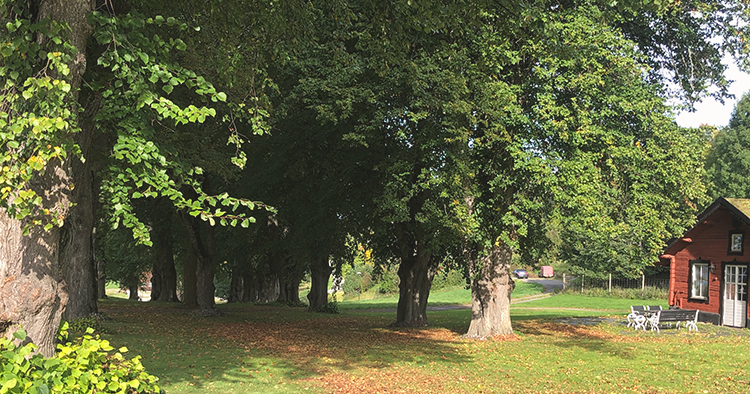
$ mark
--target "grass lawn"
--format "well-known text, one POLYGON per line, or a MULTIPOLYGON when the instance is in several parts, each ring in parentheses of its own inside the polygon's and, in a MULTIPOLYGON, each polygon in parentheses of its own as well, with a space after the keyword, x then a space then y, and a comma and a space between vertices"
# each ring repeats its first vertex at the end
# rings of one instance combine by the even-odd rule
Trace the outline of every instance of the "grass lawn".
POLYGON ((110 333, 104 335, 115 347, 127 346, 133 354, 141 354, 148 370, 159 377, 167 393, 348 393, 365 392, 444 393, 497 393, 680 392, 747 392, 750 382, 747 364, 750 360, 750 335, 748 331, 699 324, 699 333, 664 329, 662 333, 634 332, 624 326, 624 315, 633 301, 604 299, 599 302, 575 295, 559 295, 543 300, 513 305, 511 312, 516 335, 487 341, 465 340, 460 336, 468 327, 471 312, 467 309, 427 312, 431 327, 416 329, 392 329, 387 326, 395 320, 395 313, 345 310, 339 315, 324 315, 305 312, 302 308, 240 304, 221 305, 224 316, 212 318, 199 317, 178 306, 161 303, 143 303, 112 299, 103 301, 99 307, 113 319, 106 323, 110 333), (557 319, 571 317, 617 317, 612 321, 593 326, 564 324, 557 319))
MULTIPOLYGON (((462 287, 431 291, 428 301, 428 305, 434 306, 443 305, 471 304, 471 291, 462 287)), ((398 295, 386 295, 375 298, 363 299, 359 301, 355 299, 351 299, 339 302, 340 309, 371 309, 396 308, 398 301, 398 295)), ((516 281, 516 286, 512 294, 512 298, 519 298, 530 295, 538 294, 542 293, 544 289, 542 285, 535 283, 531 283, 516 281)))

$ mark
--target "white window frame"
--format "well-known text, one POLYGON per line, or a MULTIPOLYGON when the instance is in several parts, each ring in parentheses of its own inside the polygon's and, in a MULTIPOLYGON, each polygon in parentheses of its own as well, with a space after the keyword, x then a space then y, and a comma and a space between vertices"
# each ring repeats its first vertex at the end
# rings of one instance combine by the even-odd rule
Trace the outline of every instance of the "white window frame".
POLYGON ((730 251, 734 253, 740 253, 744 250, 742 250, 743 242, 743 234, 739 233, 732 233, 731 236, 731 240, 730 251), (736 242, 737 239, 740 242, 736 242))
POLYGON ((709 284, 709 279, 710 275, 709 270, 709 266, 710 262, 706 261, 700 261, 691 263, 690 271, 690 288, 689 290, 691 299, 704 300, 708 300, 709 284), (705 283, 705 288, 699 284, 705 283), (695 294, 696 289, 699 294, 695 294), (698 287, 695 286, 697 282, 698 287), (705 290, 705 293, 702 291, 705 290))

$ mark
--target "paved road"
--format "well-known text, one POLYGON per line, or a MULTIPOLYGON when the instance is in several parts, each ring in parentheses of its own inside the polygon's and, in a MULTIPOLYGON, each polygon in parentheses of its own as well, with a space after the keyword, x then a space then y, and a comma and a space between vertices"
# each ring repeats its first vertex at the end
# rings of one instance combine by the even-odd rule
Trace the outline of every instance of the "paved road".
POLYGON ((531 278, 523 281, 527 282, 536 283, 540 284, 544 286, 544 293, 551 293, 558 289, 560 289, 564 286, 562 280, 557 279, 543 278, 531 278))

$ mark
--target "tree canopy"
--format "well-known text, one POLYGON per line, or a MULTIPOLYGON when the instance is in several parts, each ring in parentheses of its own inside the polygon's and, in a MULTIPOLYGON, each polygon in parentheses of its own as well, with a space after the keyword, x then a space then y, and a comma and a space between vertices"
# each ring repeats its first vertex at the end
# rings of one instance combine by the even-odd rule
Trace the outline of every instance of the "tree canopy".
POLYGON ((738 198, 750 198, 750 184, 747 175, 750 170, 750 128, 750 96, 746 93, 738 102, 735 107, 728 126, 718 131, 715 136, 707 158, 707 166, 708 176, 711 183, 710 188, 711 195, 715 198, 721 197, 738 198))
POLYGON ((96 199, 114 227, 126 225, 140 242, 150 244, 148 221, 133 202, 153 198, 171 202, 184 225, 186 260, 194 259, 201 308, 213 308, 213 278, 219 259, 214 224, 247 229, 254 220, 249 210, 272 206, 254 230, 264 247, 255 251, 292 290, 305 268, 317 273, 316 286, 326 286, 332 262, 355 243, 372 248, 376 261, 399 266, 400 290, 397 325, 426 325, 426 308, 433 277, 440 264, 466 267, 472 284, 474 317, 468 334, 479 337, 512 332, 507 308, 513 284, 509 274, 512 253, 537 254, 546 247, 549 222, 559 225, 564 255, 583 272, 613 271, 632 276, 653 260, 663 242, 687 226, 704 197, 701 166, 704 134, 676 127, 665 100, 675 96, 687 105, 708 94, 727 97, 721 56, 747 54, 747 5, 742 1, 615 2, 540 1, 532 3, 463 1, 448 4, 428 0, 307 2, 235 1, 146 2, 34 1, 1 0, 0 18, 7 31, 0 42, 1 136, 0 220, 13 230, 0 251, 9 256, 0 273, 20 282, 0 285, 0 317, 16 324, 43 325, 28 312, 53 324, 29 332, 32 340, 48 341, 67 300, 65 272, 91 270, 90 258, 67 251, 92 249, 90 243, 68 249, 62 239, 90 240, 96 199), (60 297, 39 308, 13 288, 41 288, 60 297), (24 264, 38 264, 41 276, 24 275, 24 264))

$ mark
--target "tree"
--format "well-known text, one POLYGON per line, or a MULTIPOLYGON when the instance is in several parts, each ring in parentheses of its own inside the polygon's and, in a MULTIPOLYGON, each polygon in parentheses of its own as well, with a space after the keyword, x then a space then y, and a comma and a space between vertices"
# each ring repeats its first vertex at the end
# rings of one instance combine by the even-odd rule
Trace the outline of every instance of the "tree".
POLYGON ((576 261, 597 249, 590 248, 600 240, 611 240, 598 248, 621 262, 599 256, 592 260, 616 270, 633 271, 650 264, 661 249, 662 243, 688 225, 704 194, 699 170, 700 154, 682 154, 695 151, 695 136, 685 135, 671 121, 657 85, 645 83, 637 50, 607 18, 613 16, 595 6, 579 6, 572 9, 530 10, 530 25, 522 27, 518 35, 534 34, 535 40, 509 42, 497 23, 491 24, 482 40, 475 44, 486 56, 478 63, 497 68, 497 78, 487 78, 490 70, 479 68, 475 91, 493 95, 475 98, 478 123, 467 144, 466 162, 463 174, 464 206, 459 209, 465 241, 464 253, 472 274, 472 321, 467 336, 478 337, 512 333, 508 308, 513 285, 509 278, 511 251, 545 244, 546 217, 565 223, 564 244, 569 246, 569 258, 576 261), (546 21, 544 28, 539 30, 536 17, 546 21))
POLYGON ((152 268, 152 281, 151 300, 154 301, 175 302, 179 301, 177 297, 177 275, 174 258, 173 237, 173 218, 175 214, 170 203, 164 199, 159 199, 155 201, 155 207, 151 210, 152 214, 150 222, 154 241, 154 248, 152 268))
POLYGON ((49 356, 54 352, 53 342, 60 318, 69 300, 68 286, 94 286, 89 282, 65 283, 66 270, 81 269, 89 272, 94 268, 88 256, 73 256, 65 250, 91 251, 90 242, 69 249, 61 248, 61 229, 70 218, 65 245, 90 238, 93 223, 84 214, 90 214, 89 176, 85 162, 94 130, 113 133, 111 150, 114 163, 106 168, 102 185, 107 209, 115 224, 124 223, 145 243, 149 242, 145 225, 134 216, 131 199, 165 196, 178 207, 207 221, 248 223, 250 219, 243 213, 228 214, 241 206, 254 207, 251 201, 233 199, 225 194, 210 196, 202 192, 195 178, 201 170, 184 162, 169 161, 151 139, 159 131, 194 122, 203 122, 217 112, 200 101, 218 103, 227 99, 203 78, 173 62, 170 52, 184 49, 184 41, 177 38, 163 40, 154 31, 172 27, 178 32, 181 26, 174 19, 144 18, 123 8, 108 7, 109 15, 94 12, 95 2, 43 0, 28 2, 5 0, 0 5, 0 18, 9 34, 2 34, 3 78, 0 126, 4 130, 2 160, 6 169, 2 179, 2 226, 7 236, 0 245, 2 283, 0 287, 0 319, 9 322, 5 331, 9 334, 22 324, 42 354, 49 356), (202 99, 195 105, 179 105, 168 97, 176 88, 190 91, 202 99), (196 199, 187 198, 181 191, 183 185, 196 191, 196 199), (70 208, 80 202, 81 215, 70 208), (94 112, 78 117, 80 108, 94 112), (92 119, 96 127, 89 127, 85 119, 92 119), (228 209, 214 209, 217 202, 228 209), (80 83, 86 74, 87 84, 80 83))
POLYGON ((318 121, 355 126, 345 138, 365 145, 379 183, 370 202, 377 219, 372 221, 372 241, 379 256, 398 260, 402 287, 396 324, 425 324, 431 277, 438 259, 463 259, 472 275, 475 312, 470 335, 480 337, 511 332, 508 308, 512 284, 508 270, 512 250, 537 248, 546 218, 562 219, 570 227, 569 240, 576 234, 598 234, 621 241, 640 267, 656 254, 658 244, 687 224, 703 194, 700 181, 668 175, 670 170, 691 173, 697 156, 679 158, 681 151, 694 149, 693 137, 684 138, 670 120, 663 102, 665 74, 684 86, 688 102, 704 93, 707 86, 726 87, 718 61, 723 50, 740 51, 725 22, 743 18, 733 4, 701 9, 700 18, 691 13, 694 4, 661 6, 549 3, 524 4, 467 2, 444 7, 426 2, 394 2, 382 5, 360 0, 342 6, 353 19, 336 19, 346 27, 324 26, 319 41, 328 54, 300 80, 307 107, 318 112, 318 121), (689 58, 699 64, 686 79, 686 59, 670 48, 699 47, 703 58, 689 58), (723 44, 711 44, 712 34, 718 32, 728 37, 723 44), (664 28, 644 29, 644 24, 664 28), (457 246, 451 239, 464 241, 457 246))
POLYGON ((710 193, 714 199, 719 197, 742 198, 750 198, 750 182, 746 176, 750 171, 750 124, 750 95, 746 94, 737 102, 728 126, 719 130, 714 139, 706 160, 706 168, 711 185, 710 193))
POLYGON ((54 353, 54 340, 60 318, 69 299, 60 269, 58 246, 63 219, 69 215, 72 198, 69 186, 74 181, 69 161, 63 161, 67 152, 74 153, 69 135, 77 129, 75 112, 81 78, 86 70, 86 43, 93 30, 85 18, 93 9, 94 1, 79 0, 75 1, 42 1, 30 3, 3 1, 0 5, 0 20, 9 32, 3 34, 3 78, 0 125, 6 134, 2 141, 4 148, 2 161, 10 170, 5 172, 3 179, 3 211, 0 215, 4 238, 0 245, 2 260, 0 275, 4 279, 0 287, 0 320, 11 323, 5 332, 13 332, 22 325, 43 355, 50 356, 54 353), (67 27, 67 41, 65 46, 58 36, 67 27))
POLYGON ((97 243, 98 249, 97 253, 105 263, 109 281, 118 282, 121 288, 128 288, 130 300, 139 300, 139 290, 144 284, 144 274, 152 269, 153 259, 153 250, 146 246, 138 243, 132 238, 132 234, 125 227, 114 230, 105 228, 97 233, 97 243))

